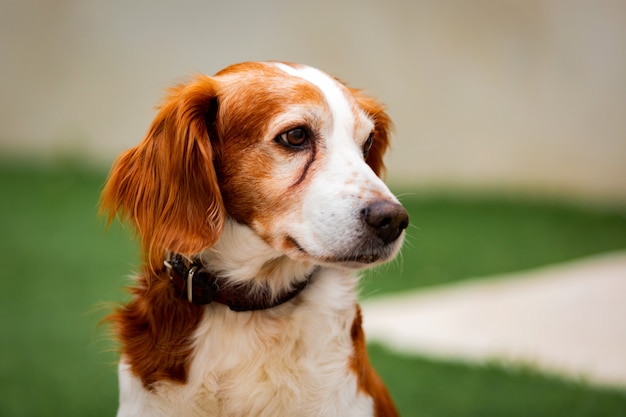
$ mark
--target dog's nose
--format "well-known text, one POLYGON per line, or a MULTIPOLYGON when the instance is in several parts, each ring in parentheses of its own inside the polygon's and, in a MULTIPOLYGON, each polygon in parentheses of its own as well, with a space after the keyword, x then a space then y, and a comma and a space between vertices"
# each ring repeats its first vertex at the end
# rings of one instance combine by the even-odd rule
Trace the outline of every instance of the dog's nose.
POLYGON ((407 228, 409 221, 409 217, 407 212, 402 205, 388 200, 377 200, 362 209, 361 214, 365 223, 372 227, 376 236, 382 240, 384 244, 388 244, 394 241, 399 237, 403 230, 407 228))

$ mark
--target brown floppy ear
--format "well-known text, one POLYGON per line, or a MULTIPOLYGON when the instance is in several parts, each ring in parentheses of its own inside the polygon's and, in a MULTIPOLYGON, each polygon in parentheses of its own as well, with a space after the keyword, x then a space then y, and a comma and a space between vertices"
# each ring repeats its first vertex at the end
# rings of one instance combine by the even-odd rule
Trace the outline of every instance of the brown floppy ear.
POLYGON ((393 129, 393 124, 390 118, 385 111, 384 106, 375 99, 366 95, 360 90, 354 89, 350 89, 358 104, 374 122, 374 135, 372 145, 366 159, 367 164, 370 166, 377 176, 382 177, 385 172, 385 167, 383 157, 389 146, 391 132, 393 129))
POLYGON ((145 259, 153 271, 160 269, 166 250, 189 255, 199 252, 215 243, 222 231, 225 213, 213 162, 214 154, 207 124, 213 124, 217 109, 217 86, 214 80, 205 76, 199 76, 193 82, 173 88, 153 122, 143 142, 120 156, 113 167, 101 197, 101 212, 106 212, 109 223, 118 213, 133 223, 141 240, 145 259))

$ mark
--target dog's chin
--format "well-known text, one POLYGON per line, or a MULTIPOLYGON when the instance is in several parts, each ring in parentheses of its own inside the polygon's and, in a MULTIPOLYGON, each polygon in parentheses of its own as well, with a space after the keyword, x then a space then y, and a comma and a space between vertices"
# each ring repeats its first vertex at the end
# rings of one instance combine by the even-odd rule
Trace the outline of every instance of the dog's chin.
POLYGON ((362 253, 357 252, 353 254, 344 255, 336 257, 327 257, 323 259, 324 263, 330 264, 349 269, 357 270, 371 268, 385 263, 391 260, 396 256, 397 252, 394 248, 388 248, 386 247, 378 251, 362 253))
POLYGON ((402 244, 402 237, 392 243, 371 248, 372 245, 362 245, 349 251, 336 254, 329 253, 317 254, 314 250, 309 250, 297 244, 297 252, 294 257, 322 265, 346 268, 347 269, 358 270, 370 268, 380 265, 392 260, 398 253, 402 244))

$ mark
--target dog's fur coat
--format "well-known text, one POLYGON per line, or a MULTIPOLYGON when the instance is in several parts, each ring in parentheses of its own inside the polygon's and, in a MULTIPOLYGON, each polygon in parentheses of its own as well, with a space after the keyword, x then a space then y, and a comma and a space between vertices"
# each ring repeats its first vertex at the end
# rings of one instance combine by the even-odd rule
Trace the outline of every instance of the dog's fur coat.
POLYGON ((391 397, 368 361, 356 292, 358 280, 354 271, 393 259, 400 248, 409 217, 379 177, 389 140, 390 119, 377 101, 314 68, 292 64, 268 62, 235 64, 212 77, 200 76, 171 90, 142 143, 122 155, 114 165, 101 199, 110 220, 118 213, 136 227, 145 263, 132 290, 133 298, 110 317, 123 354, 119 366, 120 400, 118 416, 380 416, 397 415, 391 397), (172 285, 164 262, 169 253, 182 254, 233 285, 245 284, 254 291, 263 291, 270 302, 304 280, 310 280, 304 289, 288 302, 263 310, 236 312, 219 303, 198 305, 178 296, 172 285))

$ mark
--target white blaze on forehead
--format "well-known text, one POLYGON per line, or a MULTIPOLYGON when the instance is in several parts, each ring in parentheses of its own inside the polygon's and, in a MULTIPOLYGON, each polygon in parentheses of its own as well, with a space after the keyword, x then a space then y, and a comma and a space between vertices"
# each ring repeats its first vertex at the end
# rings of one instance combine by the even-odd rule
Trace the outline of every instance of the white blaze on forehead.
POLYGON ((367 164, 363 156, 362 146, 374 127, 374 123, 358 105, 347 88, 328 75, 314 68, 303 66, 293 67, 277 62, 276 66, 289 75, 298 77, 318 88, 323 95, 332 120, 323 119, 319 139, 324 150, 318 157, 315 172, 304 193, 298 221, 289 222, 287 235, 298 243, 304 252, 320 259, 330 259, 339 258, 358 252, 363 242, 364 228, 361 214, 365 206, 371 202, 383 198, 394 201, 394 197, 382 181, 367 164))
POLYGON ((349 138, 353 139, 364 140, 373 128, 373 123, 360 110, 356 115, 353 111, 353 107, 346 96, 344 91, 337 81, 318 69, 306 66, 299 67, 295 68, 281 63, 275 63, 279 68, 289 74, 303 79, 318 87, 325 97, 332 116, 332 136, 336 138, 344 135, 349 138), (360 131, 355 133, 357 126, 360 131), (358 124, 356 118, 360 119, 358 124))

